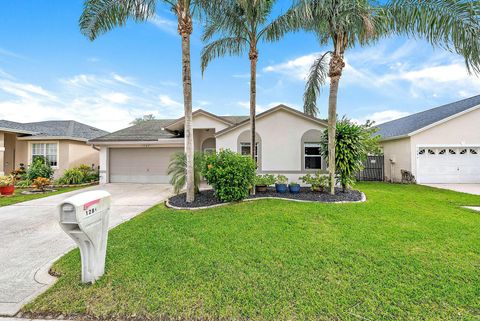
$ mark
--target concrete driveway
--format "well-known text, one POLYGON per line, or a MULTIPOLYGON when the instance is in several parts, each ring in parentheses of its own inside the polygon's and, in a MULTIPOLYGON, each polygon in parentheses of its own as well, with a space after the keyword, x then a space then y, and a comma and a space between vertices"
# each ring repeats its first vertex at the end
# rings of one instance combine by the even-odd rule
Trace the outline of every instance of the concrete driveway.
POLYGON ((27 302, 45 290, 56 280, 48 274, 48 269, 56 259, 75 247, 75 243, 62 231, 58 224, 58 215, 56 207, 61 201, 73 195, 89 190, 101 189, 106 190, 112 194, 112 205, 110 213, 110 228, 130 219, 164 200, 172 193, 170 185, 108 184, 106 185, 93 187, 0 208, 0 316, 13 316, 27 302))
POLYGON ((459 192, 477 195, 480 195, 480 184, 424 184, 427 186, 438 188, 451 190, 459 192))

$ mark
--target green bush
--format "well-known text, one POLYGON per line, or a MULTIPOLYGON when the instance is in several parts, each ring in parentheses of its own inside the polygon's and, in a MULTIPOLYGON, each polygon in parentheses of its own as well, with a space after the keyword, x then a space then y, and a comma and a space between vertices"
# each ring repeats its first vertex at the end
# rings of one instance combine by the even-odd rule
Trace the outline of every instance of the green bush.
MULTIPOLYGON (((170 183, 174 188, 174 192, 177 194, 183 189, 186 184, 186 154, 183 152, 178 152, 173 155, 170 161, 168 168, 168 175, 171 175, 170 183)), ((199 193, 199 187, 201 180, 201 174, 203 166, 204 157, 202 153, 198 152, 194 154, 194 185, 195 193, 199 193)))
POLYGON ((328 176, 319 171, 314 174, 313 175, 309 173, 299 178, 302 182, 311 186, 311 190, 314 191, 323 191, 327 189, 329 185, 328 176))
POLYGON ((256 175, 255 180, 255 185, 258 186, 269 186, 274 184, 275 182, 275 176, 270 174, 267 174, 263 175, 256 175))
MULTIPOLYGON (((378 141, 380 137, 375 134, 378 129, 373 126, 373 122, 368 121, 363 126, 352 122, 344 116, 336 125, 336 134, 335 157, 337 180, 341 185, 344 191, 355 183, 355 176, 357 172, 363 169, 363 163, 369 154, 377 154, 379 151, 378 141)), ((324 130, 321 141, 322 149, 322 156, 328 161, 328 131, 324 130)))
POLYGON ((275 183, 280 184, 287 184, 288 182, 288 178, 284 175, 277 175, 277 177, 275 179, 275 183))
POLYGON ((237 201, 244 199, 249 195, 249 189, 253 186, 255 178, 256 165, 254 161, 251 157, 241 155, 230 150, 223 150, 218 153, 209 155, 205 159, 203 174, 208 183, 214 188, 217 198, 224 202, 237 201))
POLYGON ((85 172, 81 170, 78 168, 73 168, 71 169, 65 170, 62 176, 58 181, 59 184, 64 185, 70 185, 81 184, 85 182, 86 176, 85 172))
POLYGON ((32 164, 28 167, 25 177, 28 180, 32 181, 39 177, 46 178, 50 179, 53 175, 54 172, 49 163, 44 158, 40 156, 36 156, 33 160, 32 164))

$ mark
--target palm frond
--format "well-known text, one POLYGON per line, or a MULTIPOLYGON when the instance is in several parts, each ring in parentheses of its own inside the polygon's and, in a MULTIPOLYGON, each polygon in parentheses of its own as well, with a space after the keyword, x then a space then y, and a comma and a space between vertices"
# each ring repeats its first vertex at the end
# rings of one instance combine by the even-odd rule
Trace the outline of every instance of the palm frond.
POLYGON ((156 0, 85 0, 84 9, 79 21, 80 28, 81 32, 91 40, 96 39, 98 35, 107 32, 117 26, 124 26, 129 19, 133 19, 137 21, 144 21, 153 16, 155 11, 156 0))
POLYGON ((323 55, 316 59, 314 63, 311 67, 305 88, 304 97, 304 113, 313 117, 317 117, 318 113, 317 100, 321 92, 321 88, 325 83, 328 76, 328 70, 329 66, 328 63, 330 52, 323 53, 323 55))
MULTIPOLYGON (((183 152, 178 152, 173 155, 170 161, 167 172, 168 175, 171 176, 170 183, 173 187, 176 194, 177 194, 185 187, 186 183, 186 170, 187 164, 186 154, 183 152)), ((201 173, 204 159, 204 155, 200 152, 194 153, 194 180, 195 192, 198 193, 201 180, 201 173)))
POLYGON ((240 55, 244 53, 248 44, 248 40, 242 37, 228 37, 213 41, 204 47, 201 54, 201 69, 203 74, 209 63, 216 58, 221 57, 228 55, 240 55))
POLYGON ((434 0, 426 1, 404 0, 392 0, 380 11, 377 19, 377 23, 385 34, 391 33, 396 34, 406 34, 407 36, 426 39, 434 46, 441 47, 461 55, 464 57, 467 68, 469 72, 480 73, 480 1, 471 1, 463 0, 459 1, 447 0, 434 0))

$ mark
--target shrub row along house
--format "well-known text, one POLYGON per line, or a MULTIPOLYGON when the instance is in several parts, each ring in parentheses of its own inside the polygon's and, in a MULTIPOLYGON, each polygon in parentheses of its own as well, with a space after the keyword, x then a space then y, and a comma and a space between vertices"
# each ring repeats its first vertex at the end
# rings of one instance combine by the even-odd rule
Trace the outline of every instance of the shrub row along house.
POLYGON ((65 170, 82 164, 86 164, 93 167, 97 167, 99 163, 99 153, 93 146, 87 143, 88 140, 107 134, 108 132, 74 121, 69 120, 65 121, 48 121, 28 123, 21 123, 4 120, 0 120, 0 176, 11 172, 22 164, 26 165, 31 164, 34 156, 42 156, 47 160, 54 170, 54 178, 60 178, 65 170))

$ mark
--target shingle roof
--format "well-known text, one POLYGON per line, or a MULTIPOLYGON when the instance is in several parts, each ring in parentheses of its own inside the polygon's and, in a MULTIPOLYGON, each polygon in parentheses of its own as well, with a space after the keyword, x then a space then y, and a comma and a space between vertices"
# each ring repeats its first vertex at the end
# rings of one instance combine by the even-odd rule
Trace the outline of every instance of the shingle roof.
POLYGON ((459 101, 441 106, 411 115, 395 120, 378 125, 379 130, 377 134, 381 135, 383 139, 405 136, 411 133, 438 122, 444 119, 480 105, 480 95, 476 96, 459 101))
POLYGON ((17 132, 30 135, 38 138, 43 137, 66 137, 89 140, 109 133, 99 129, 88 125, 71 120, 61 121, 47 121, 27 123, 21 123, 4 120, 0 120, 0 128, 5 129, 9 129, 13 132, 17 132))
POLYGON ((139 124, 102 136, 90 141, 93 142, 124 141, 157 141, 158 139, 171 138, 175 138, 179 136, 163 129, 165 126, 173 121, 173 119, 160 119, 158 120, 151 120, 143 122, 139 124))

